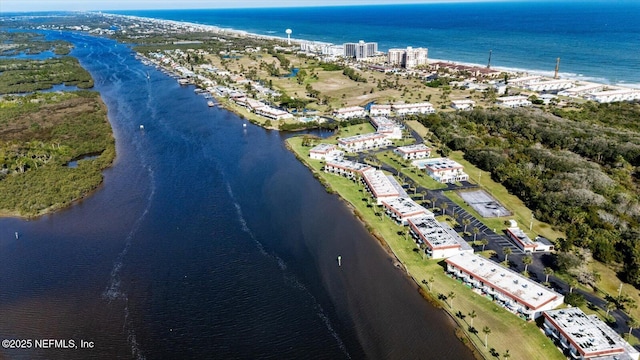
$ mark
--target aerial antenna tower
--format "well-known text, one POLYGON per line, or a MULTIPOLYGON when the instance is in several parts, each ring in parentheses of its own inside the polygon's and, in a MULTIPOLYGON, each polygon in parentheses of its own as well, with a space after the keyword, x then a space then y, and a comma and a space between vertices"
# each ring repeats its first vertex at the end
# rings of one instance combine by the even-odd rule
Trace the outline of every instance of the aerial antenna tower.
POLYGON ((555 68, 554 79, 558 79, 559 67, 560 62, 560 58, 558 57, 556 60, 556 64, 555 68))
POLYGON ((489 51, 489 56, 488 60, 487 69, 490 69, 491 62, 492 50, 489 51))

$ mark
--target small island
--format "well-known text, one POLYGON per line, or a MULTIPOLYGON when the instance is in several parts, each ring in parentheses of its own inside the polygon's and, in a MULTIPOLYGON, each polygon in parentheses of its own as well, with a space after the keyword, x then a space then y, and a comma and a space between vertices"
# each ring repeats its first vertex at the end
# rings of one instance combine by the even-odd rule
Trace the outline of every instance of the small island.
MULTIPOLYGON (((36 217, 67 206, 73 202, 86 196, 102 183, 102 170, 111 165, 115 157, 115 144, 105 105, 96 91, 80 90, 93 87, 93 81, 89 73, 81 67, 76 59, 68 56, 39 60, 30 59, 0 58, 0 161, 0 216, 36 217), (62 89, 76 88, 76 91, 63 91, 41 92, 63 83, 62 89)), ((56 54, 67 54, 72 45, 62 42, 45 42, 40 35, 25 33, 2 33, 2 38, 12 38, 12 46, 1 53, 6 56, 27 49, 31 53, 53 50, 56 54)))

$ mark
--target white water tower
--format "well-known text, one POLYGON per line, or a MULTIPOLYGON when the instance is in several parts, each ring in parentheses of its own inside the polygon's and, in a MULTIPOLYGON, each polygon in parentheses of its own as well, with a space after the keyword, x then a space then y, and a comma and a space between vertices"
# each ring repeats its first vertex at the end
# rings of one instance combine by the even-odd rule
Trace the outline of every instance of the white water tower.
POLYGON ((286 29, 285 32, 287 35, 288 41, 288 45, 291 45, 291 40, 290 42, 292 30, 290 29, 286 29))

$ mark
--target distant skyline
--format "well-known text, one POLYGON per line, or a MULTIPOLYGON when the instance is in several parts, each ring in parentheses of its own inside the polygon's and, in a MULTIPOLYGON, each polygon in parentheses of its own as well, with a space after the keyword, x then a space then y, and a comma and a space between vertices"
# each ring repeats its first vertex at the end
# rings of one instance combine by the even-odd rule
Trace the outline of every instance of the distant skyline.
MULTIPOLYGON (((67 11, 112 10, 173 9, 212 9, 216 8, 281 7, 322 6, 402 4, 421 4, 451 2, 492 2, 509 0, 381 0, 274 0, 270 1, 264 0, 238 0, 234 1, 216 0, 184 0, 180 1, 170 0, 0 0, 0 12, 67 11)), ((533 1, 531 0, 514 0, 518 1, 533 1)))

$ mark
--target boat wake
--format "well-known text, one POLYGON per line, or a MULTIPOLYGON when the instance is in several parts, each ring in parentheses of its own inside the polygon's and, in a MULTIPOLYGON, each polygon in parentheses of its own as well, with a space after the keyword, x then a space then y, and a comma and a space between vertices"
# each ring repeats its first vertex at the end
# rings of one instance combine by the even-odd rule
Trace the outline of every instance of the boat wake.
POLYGON ((243 231, 248 234, 256 245, 261 254, 274 260, 275 260, 279 268, 283 273, 284 278, 289 285, 309 296, 312 301, 316 315, 320 318, 331 335, 335 339, 338 346, 343 352, 348 359, 352 359, 338 333, 334 329, 329 318, 322 307, 313 295, 298 279, 294 274, 287 270, 286 262, 281 258, 275 254, 268 253, 261 242, 256 238, 248 226, 242 212, 241 206, 236 199, 229 183, 227 181, 226 186, 227 192, 233 202, 237 217, 243 231))
POLYGON ((151 205, 155 190, 154 172, 150 167, 146 167, 151 179, 151 190, 147 198, 147 204, 145 208, 134 224, 132 228, 127 235, 124 248, 119 254, 114 263, 110 276, 109 284, 103 292, 102 297, 109 302, 120 301, 124 302, 124 312, 123 331, 127 336, 127 341, 131 348, 132 355, 135 359, 144 360, 145 358, 137 341, 135 332, 132 321, 129 316, 129 300, 126 293, 122 288, 121 276, 121 272, 124 265, 124 261, 132 244, 134 238, 140 227, 150 210, 151 205))

